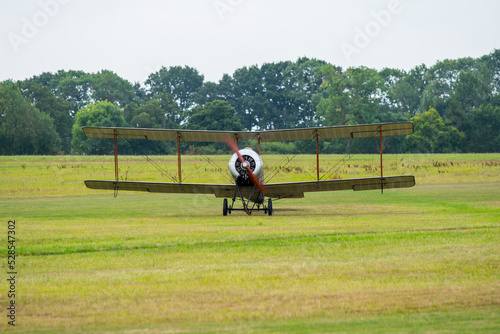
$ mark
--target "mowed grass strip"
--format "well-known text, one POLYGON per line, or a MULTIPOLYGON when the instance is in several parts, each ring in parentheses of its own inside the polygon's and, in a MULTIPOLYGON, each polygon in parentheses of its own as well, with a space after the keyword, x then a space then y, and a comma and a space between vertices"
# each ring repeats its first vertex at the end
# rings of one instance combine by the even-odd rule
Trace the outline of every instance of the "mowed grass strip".
MULTIPOLYGON (((500 309, 499 229, 500 225, 498 165, 498 155, 450 156, 414 156, 416 171, 423 171, 414 188, 377 192, 348 192, 309 194, 304 199, 275 202, 275 216, 270 217, 257 213, 250 217, 240 212, 222 218, 222 201, 209 196, 184 196, 161 194, 120 193, 116 200, 111 193, 86 190, 81 180, 102 172, 101 163, 110 157, 3 157, 0 173, 6 182, 1 184, 0 212, 3 220, 16 219, 19 281, 19 332, 125 332, 129 329, 135 332, 343 332, 431 331, 464 332, 499 332, 500 309), (9 180, 27 189, 31 186, 21 180, 31 172, 41 190, 13 193, 9 180), (59 174, 35 175, 45 164, 55 165, 66 185, 59 188, 59 174), (438 173, 451 165, 452 161, 457 171, 438 173), (438 180, 444 174, 448 181, 438 180)), ((284 176, 307 178, 307 173, 299 174, 304 165, 284 176)), ((363 164, 378 157, 364 157, 363 164)))
POLYGON ((424 312, 462 308, 493 307, 498 305, 499 292, 497 252, 498 231, 491 229, 345 234, 327 236, 284 238, 254 241, 184 244, 168 247, 49 256, 24 257, 23 261, 30 270, 24 269, 21 279, 28 287, 18 302, 23 306, 24 322, 34 327, 56 327, 65 322, 77 327, 91 324, 96 326, 166 324, 189 322, 228 322, 270 319, 321 318, 338 317, 345 314, 362 314, 367 315, 424 312))

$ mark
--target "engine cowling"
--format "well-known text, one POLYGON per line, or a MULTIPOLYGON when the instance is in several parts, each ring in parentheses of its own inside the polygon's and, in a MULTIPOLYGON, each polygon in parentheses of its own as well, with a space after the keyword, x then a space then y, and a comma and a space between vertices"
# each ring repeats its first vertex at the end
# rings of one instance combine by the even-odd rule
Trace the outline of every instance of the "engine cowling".
MULTIPOLYGON (((264 167, 263 162, 259 154, 250 148, 247 147, 238 151, 255 175, 261 180, 263 180, 263 173, 264 167)), ((238 158, 238 154, 234 153, 229 161, 229 169, 232 176, 235 181, 240 185, 252 185, 250 180, 246 169, 238 158)))

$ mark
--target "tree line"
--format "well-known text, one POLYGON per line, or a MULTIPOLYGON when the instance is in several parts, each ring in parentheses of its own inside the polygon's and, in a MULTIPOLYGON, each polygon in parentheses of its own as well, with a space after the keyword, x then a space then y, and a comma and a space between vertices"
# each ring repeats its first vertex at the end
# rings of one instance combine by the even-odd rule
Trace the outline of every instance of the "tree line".
MULTIPOLYGON (((203 75, 194 68, 187 66, 164 67, 149 76, 144 83, 131 83, 111 71, 105 70, 95 73, 76 71, 47 72, 22 81, 5 81, 0 83, 0 155, 87 154, 111 154, 113 149, 110 141, 85 138, 80 126, 111 126, 147 128, 230 130, 261 130, 406 121, 414 121, 415 133, 405 138, 395 138, 386 143, 386 152, 437 153, 466 152, 500 152, 500 49, 489 54, 478 58, 464 58, 440 61, 431 67, 420 65, 408 71, 386 68, 380 71, 365 67, 353 67, 344 69, 321 60, 305 58, 240 68, 231 75, 226 74, 217 82, 206 81, 203 75)), ((120 153, 125 154, 167 154, 171 152, 172 142, 120 141, 120 153)), ((325 153, 338 153, 347 149, 351 141, 325 140, 321 142, 321 151, 325 153)), ((185 143, 183 150, 189 152, 218 153, 224 148, 219 145, 185 143)), ((274 143, 266 146, 267 152, 288 153, 299 150, 301 143, 274 143)), ((366 144, 359 149, 363 153, 374 153, 377 148, 366 144)), ((303 153, 314 149, 306 148, 303 153)))

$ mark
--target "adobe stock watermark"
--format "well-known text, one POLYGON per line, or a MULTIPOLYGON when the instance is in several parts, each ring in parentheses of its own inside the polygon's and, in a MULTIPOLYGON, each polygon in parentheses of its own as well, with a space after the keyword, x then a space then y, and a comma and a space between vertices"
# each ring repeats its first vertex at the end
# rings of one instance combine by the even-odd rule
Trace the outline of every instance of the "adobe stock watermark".
POLYGON ((387 5, 386 9, 371 12, 372 20, 366 23, 363 28, 357 27, 354 30, 355 34, 351 43, 343 42, 341 43, 340 48, 344 56, 349 63, 352 61, 352 57, 359 54, 370 45, 372 41, 382 33, 382 31, 390 25, 394 17, 400 14, 403 10, 403 6, 400 0, 390 0, 387 5))
POLYGON ((66 5, 72 1, 70 0, 42 0, 38 2, 39 8, 30 18, 26 17, 22 17, 22 24, 19 33, 10 31, 7 36, 12 48, 16 54, 20 52, 20 47, 27 44, 37 36, 41 30, 47 26, 51 20, 59 14, 62 6, 66 5))
POLYGON ((245 1, 243 0, 217 0, 213 2, 213 6, 217 14, 221 20, 225 20, 225 18, 226 14, 233 11, 238 7, 245 1))

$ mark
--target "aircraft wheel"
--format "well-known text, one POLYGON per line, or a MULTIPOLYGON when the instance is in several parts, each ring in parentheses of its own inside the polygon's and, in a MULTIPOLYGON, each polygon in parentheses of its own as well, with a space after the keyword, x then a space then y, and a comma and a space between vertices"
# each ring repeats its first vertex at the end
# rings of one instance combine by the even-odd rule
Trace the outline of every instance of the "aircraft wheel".
POLYGON ((272 216, 273 213, 272 200, 270 197, 268 200, 268 215, 271 216, 272 216))
POLYGON ((228 201, 229 200, 225 199, 223 201, 223 216, 227 216, 228 212, 228 201))

